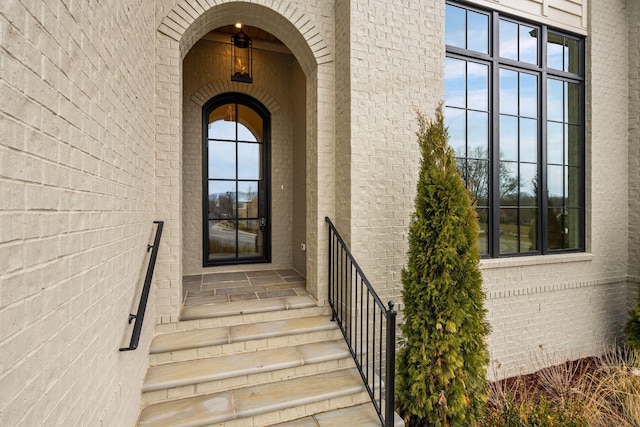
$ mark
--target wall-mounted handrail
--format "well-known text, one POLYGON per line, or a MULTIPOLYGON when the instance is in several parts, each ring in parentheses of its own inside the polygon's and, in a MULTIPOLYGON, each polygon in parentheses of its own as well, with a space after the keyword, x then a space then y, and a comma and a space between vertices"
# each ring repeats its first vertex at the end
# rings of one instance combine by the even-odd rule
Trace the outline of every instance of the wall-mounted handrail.
POLYGON ((151 250, 151 254, 143 288, 137 312, 136 314, 129 314, 129 325, 135 318, 135 322, 129 347, 125 347, 118 349, 121 351, 126 351, 135 350, 138 345, 148 298, 154 270, 164 223, 164 221, 153 221, 157 226, 154 242, 154 245, 147 245, 147 251, 151 250))
POLYGON ((388 302, 388 310, 375 291, 350 252, 346 244, 329 218, 324 217, 329 226, 328 280, 329 284, 329 301, 332 311, 332 320, 337 321, 381 422, 384 427, 394 426, 395 368, 396 314, 393 301, 388 302))

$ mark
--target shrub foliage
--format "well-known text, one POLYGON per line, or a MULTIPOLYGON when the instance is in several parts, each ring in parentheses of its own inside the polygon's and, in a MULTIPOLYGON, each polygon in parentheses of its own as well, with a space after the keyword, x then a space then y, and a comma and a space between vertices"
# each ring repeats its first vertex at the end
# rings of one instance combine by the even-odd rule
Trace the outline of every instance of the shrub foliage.
POLYGON ((638 303, 630 312, 630 317, 627 322, 624 330, 626 338, 627 345, 632 349, 636 351, 640 351, 640 298, 638 303))
POLYGON ((442 106, 438 106, 433 122, 419 113, 417 137, 421 151, 421 161, 414 212, 409 231, 408 263, 402 272, 404 311, 403 336, 406 341, 398 353, 397 401, 399 410, 408 426, 474 426, 483 414, 487 396, 486 366, 488 362, 488 353, 485 338, 489 331, 484 303, 481 274, 479 270, 479 254, 476 244, 479 227, 471 198, 458 171, 453 151, 447 144, 448 137, 443 118, 442 106))

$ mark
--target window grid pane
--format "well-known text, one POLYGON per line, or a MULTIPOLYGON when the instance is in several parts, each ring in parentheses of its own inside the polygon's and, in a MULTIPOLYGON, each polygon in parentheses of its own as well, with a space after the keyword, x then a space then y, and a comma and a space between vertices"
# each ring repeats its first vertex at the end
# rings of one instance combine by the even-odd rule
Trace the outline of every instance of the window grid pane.
POLYGON ((489 183, 489 125, 490 121, 489 110, 489 65, 481 63, 453 58, 447 58, 445 66, 446 70, 445 87, 445 124, 448 128, 449 142, 455 153, 458 167, 470 191, 479 216, 483 211, 485 216, 484 230, 481 225, 479 247, 482 254, 488 254, 489 245, 488 241, 489 183))
MULTIPOLYGON (((486 41, 496 37, 498 51, 494 53, 498 66, 492 68, 475 58, 467 58, 457 49, 455 58, 448 52, 445 74, 445 118, 453 148, 464 179, 475 199, 481 230, 478 243, 481 253, 490 256, 545 253, 570 250, 584 250, 584 181, 583 167, 584 145, 581 68, 583 43, 581 39, 539 26, 500 17, 500 13, 493 13, 497 20, 497 34, 487 34, 486 41), (489 83, 497 81, 497 99, 492 99, 489 83), (575 74, 576 78, 559 77, 554 70, 575 74), (539 54, 544 56, 547 69, 542 68, 539 54), (490 129, 496 117, 498 129, 490 129), (490 170, 495 174, 495 183, 491 180, 490 170), (539 45, 542 39, 548 40, 543 46, 539 45), (499 108, 491 112, 492 104, 499 108), (492 142, 494 133, 498 139, 492 142)), ((474 28, 485 28, 482 13, 451 2, 447 4, 447 46, 491 54, 491 49, 484 50, 484 34, 475 45, 474 28)), ((491 16, 486 14, 488 29, 494 28, 491 16)))

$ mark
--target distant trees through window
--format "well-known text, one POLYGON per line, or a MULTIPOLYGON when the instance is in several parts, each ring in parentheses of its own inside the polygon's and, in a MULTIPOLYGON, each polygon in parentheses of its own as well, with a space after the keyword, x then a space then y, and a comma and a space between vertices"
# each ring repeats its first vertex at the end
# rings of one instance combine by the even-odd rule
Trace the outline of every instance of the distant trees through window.
POLYGON ((547 253, 584 250, 584 42, 582 38, 540 25, 517 20, 494 11, 472 8, 449 1, 446 6, 445 118, 449 133, 449 143, 455 151, 459 168, 473 197, 480 223, 479 250, 486 257, 547 253))

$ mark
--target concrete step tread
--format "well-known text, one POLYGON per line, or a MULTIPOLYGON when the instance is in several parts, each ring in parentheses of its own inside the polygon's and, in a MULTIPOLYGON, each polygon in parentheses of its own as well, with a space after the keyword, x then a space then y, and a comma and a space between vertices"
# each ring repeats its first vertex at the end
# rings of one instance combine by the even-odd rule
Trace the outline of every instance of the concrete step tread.
POLYGON ((294 318, 267 322, 226 326, 206 329, 179 331, 158 335, 153 339, 150 349, 150 354, 155 354, 225 344, 290 335, 304 334, 310 332, 338 329, 336 322, 331 322, 329 316, 311 316, 309 317, 294 318))
POLYGON ((343 340, 330 341, 306 344, 282 348, 256 351, 248 353, 230 355, 172 363, 149 367, 143 387, 143 392, 147 392, 193 384, 226 379, 240 376, 301 366, 333 360, 338 360, 351 357, 349 351, 343 340))
POLYGON ((226 317, 238 315, 274 311, 295 309, 312 307, 317 306, 317 301, 310 296, 306 295, 300 296, 292 296, 280 298, 272 298, 260 300, 239 301, 226 303, 195 305, 185 306, 182 311, 181 316, 181 320, 192 320, 210 318, 226 317))
MULTIPOLYGON (((281 423, 271 425, 270 427, 341 427, 346 426, 369 427, 380 427, 381 422, 372 403, 365 403, 360 405, 324 412, 316 415, 281 423)), ((404 427, 404 422, 398 414, 394 413, 394 427, 404 427)))
POLYGON ((147 426, 162 427, 174 426, 193 427, 202 426, 255 416, 341 397, 366 392, 358 371, 354 368, 287 380, 275 383, 266 384, 174 401, 158 403, 144 408, 138 422, 138 426, 143 427, 147 426))

